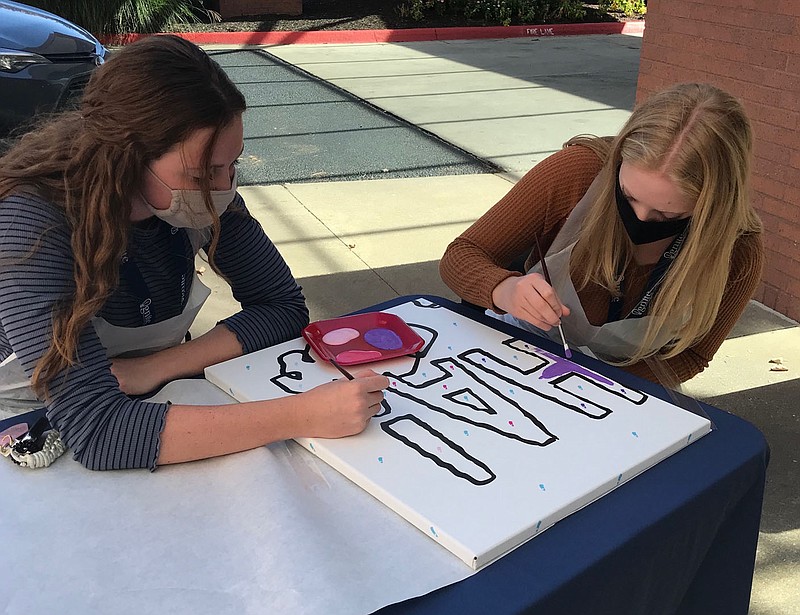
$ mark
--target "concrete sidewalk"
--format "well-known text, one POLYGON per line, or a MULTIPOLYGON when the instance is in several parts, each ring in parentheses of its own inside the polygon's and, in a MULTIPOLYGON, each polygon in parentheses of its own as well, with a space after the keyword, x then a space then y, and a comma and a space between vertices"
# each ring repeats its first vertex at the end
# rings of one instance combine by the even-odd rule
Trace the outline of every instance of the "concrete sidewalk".
MULTIPOLYGON (((278 246, 305 290, 313 319, 335 316, 404 294, 425 293, 456 299, 438 278, 438 260, 449 242, 502 196, 522 174, 576 133, 614 134, 627 118, 634 101, 641 39, 634 36, 612 35, 551 38, 352 45, 295 45, 269 48, 269 52, 506 170, 497 174, 257 186, 240 189, 249 207, 278 246)), ((800 329, 797 324, 753 302, 717 355, 710 368, 687 384, 685 392, 752 421, 765 433, 772 449, 751 613, 761 615, 800 613, 800 448, 800 329), (790 371, 772 372, 769 360, 780 356, 790 371)), ((193 330, 197 335, 237 308, 227 289, 207 267, 203 276, 214 292, 193 330)))

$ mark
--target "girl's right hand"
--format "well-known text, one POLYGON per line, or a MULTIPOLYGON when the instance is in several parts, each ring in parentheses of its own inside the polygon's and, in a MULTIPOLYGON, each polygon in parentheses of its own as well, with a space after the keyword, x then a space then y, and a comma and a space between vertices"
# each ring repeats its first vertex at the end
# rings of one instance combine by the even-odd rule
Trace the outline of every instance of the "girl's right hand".
POLYGON ((371 417, 379 412, 383 398, 383 390, 389 386, 389 379, 370 370, 355 373, 353 381, 342 379, 318 386, 297 397, 300 404, 299 428, 301 437, 312 437, 335 438, 353 435, 359 433, 365 429, 371 417))
POLYGON ((495 306, 517 318, 528 322, 542 330, 546 331, 560 323, 562 317, 570 314, 569 308, 561 303, 553 287, 549 285, 540 273, 532 273, 520 277, 516 276, 507 278, 495 287, 492 293, 492 298, 495 306))

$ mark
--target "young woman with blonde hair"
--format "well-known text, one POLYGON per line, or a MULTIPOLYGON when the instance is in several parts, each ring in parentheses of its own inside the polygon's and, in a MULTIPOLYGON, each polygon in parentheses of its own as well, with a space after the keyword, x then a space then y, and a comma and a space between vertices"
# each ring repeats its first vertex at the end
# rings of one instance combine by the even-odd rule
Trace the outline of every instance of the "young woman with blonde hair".
POLYGON ((576 137, 525 175, 511 191, 449 246, 439 266, 443 280, 464 300, 494 311, 507 321, 560 341, 556 327, 560 322, 570 345, 587 348, 600 358, 654 381, 673 377, 682 383, 705 368, 743 311, 760 278, 763 262, 761 223, 749 202, 748 181, 752 144, 751 127, 738 100, 707 84, 681 84, 656 94, 637 106, 616 138, 576 137), (553 286, 545 281, 535 246, 537 237, 545 256, 553 286), (525 274, 508 268, 521 253, 527 256, 525 274))
POLYGON ((297 337, 309 318, 303 294, 283 259, 237 193, 236 161, 242 151, 244 98, 219 66, 196 46, 174 36, 156 36, 121 49, 92 76, 78 111, 61 115, 21 139, 0 162, 0 418, 46 404, 48 419, 79 462, 92 469, 148 467, 226 454, 297 436, 340 437, 360 432, 379 408, 387 378, 365 371, 352 381, 335 381, 291 398, 221 407, 155 403, 133 398, 175 379, 201 373, 206 366, 297 337), (210 291, 197 278, 193 261, 198 250, 205 249, 214 268, 227 280, 243 308, 197 339, 181 343, 210 291))

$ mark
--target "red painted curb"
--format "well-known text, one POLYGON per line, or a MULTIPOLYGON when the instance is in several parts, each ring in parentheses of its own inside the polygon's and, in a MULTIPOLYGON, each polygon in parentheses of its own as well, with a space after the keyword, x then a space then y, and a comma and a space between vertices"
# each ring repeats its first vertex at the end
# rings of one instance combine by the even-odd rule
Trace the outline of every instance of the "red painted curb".
MULTIPOLYGON (((641 34, 645 28, 645 21, 592 23, 480 27, 466 27, 370 30, 292 31, 251 32, 202 32, 174 33, 180 37, 198 44, 263 45, 312 44, 375 43, 450 40, 521 38, 601 34, 641 34)), ((130 34, 126 35, 110 35, 99 38, 104 45, 123 45, 151 35, 147 34, 130 34)))

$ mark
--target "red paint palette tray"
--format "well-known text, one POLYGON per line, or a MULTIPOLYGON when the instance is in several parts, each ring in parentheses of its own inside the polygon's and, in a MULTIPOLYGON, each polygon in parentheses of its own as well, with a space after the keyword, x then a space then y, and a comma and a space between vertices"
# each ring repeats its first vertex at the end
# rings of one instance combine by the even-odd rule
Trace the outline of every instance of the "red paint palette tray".
POLYGON ((303 336, 315 352, 322 358, 328 361, 331 356, 341 365, 353 365, 388 359, 415 353, 423 347, 425 341, 399 317, 393 314, 382 312, 370 312, 361 314, 317 321, 310 324, 301 332, 303 336))

